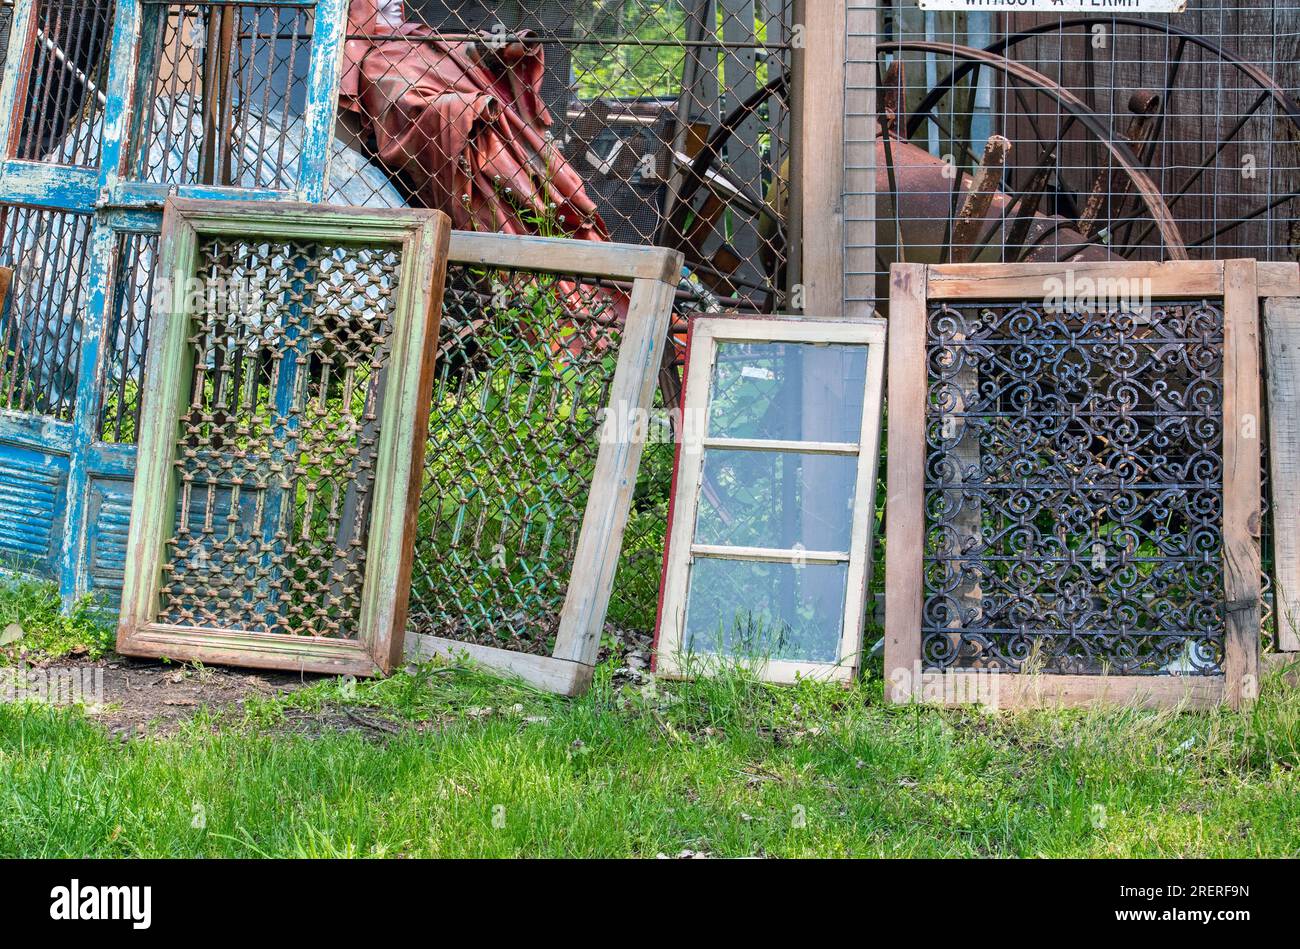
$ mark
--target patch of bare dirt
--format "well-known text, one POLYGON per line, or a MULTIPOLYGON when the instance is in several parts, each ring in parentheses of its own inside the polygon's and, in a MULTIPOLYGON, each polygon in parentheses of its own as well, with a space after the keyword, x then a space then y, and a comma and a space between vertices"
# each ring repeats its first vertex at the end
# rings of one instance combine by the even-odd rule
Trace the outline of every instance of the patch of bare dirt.
POLYGON ((317 680, 319 676, 214 667, 195 667, 114 656, 97 661, 62 659, 25 667, 30 678, 70 672, 81 675, 82 688, 98 690, 98 674, 102 673, 102 700, 97 706, 91 705, 92 695, 84 695, 90 718, 124 741, 138 737, 171 735, 204 707, 213 713, 242 709, 249 698, 267 698, 297 690, 317 680))
MULTIPOLYGON (((43 675, 52 680, 55 674, 80 676, 84 689, 99 689, 94 677, 102 674, 102 698, 95 705, 92 693, 77 697, 87 706, 88 717, 122 740, 171 736, 205 707, 214 717, 227 712, 240 713, 251 698, 270 698, 299 690, 323 677, 315 675, 211 666, 199 667, 112 655, 98 661, 70 656, 35 664, 5 667, 9 675, 30 674, 35 681, 43 675)), ((422 731, 443 727, 447 721, 394 722, 375 709, 328 704, 320 708, 304 709, 286 708, 274 731, 313 737, 327 732, 356 731, 381 741, 408 730, 422 731)), ((647 679, 653 638, 648 634, 607 626, 599 661, 615 663, 615 684, 643 684, 647 679)))

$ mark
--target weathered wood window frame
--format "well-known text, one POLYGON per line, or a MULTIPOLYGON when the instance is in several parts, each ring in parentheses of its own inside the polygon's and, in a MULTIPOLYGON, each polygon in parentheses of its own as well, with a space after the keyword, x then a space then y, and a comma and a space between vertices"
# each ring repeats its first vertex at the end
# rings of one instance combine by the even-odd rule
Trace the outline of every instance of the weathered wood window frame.
POLYGON ((1002 707, 1085 705, 1099 701, 1155 706, 1208 707, 1222 702, 1237 707, 1257 697, 1260 663, 1260 534, 1261 458, 1258 285, 1265 276, 1251 259, 1208 262, 1001 265, 997 264, 939 265, 895 264, 891 274, 890 327, 885 676, 887 693, 894 702, 932 701, 951 705, 970 691, 952 681, 966 672, 924 671, 922 665, 923 554, 928 530, 925 503, 927 401, 930 397, 927 358, 927 317, 932 301, 988 302, 1043 299, 1048 278, 1065 281, 1068 275, 1145 281, 1152 299, 1221 298, 1224 322, 1222 432, 1223 494, 1224 657, 1222 674, 1198 676, 998 674, 998 703, 1002 707))
POLYGON ((159 273, 170 304, 152 314, 153 326, 147 359, 146 384, 117 646, 122 654, 329 673, 372 674, 391 671, 402 656, 421 467, 430 409, 428 396, 433 374, 450 230, 449 219, 439 211, 343 209, 309 205, 276 205, 171 199, 164 213, 159 273), (367 552, 356 639, 179 626, 159 621, 165 549, 177 519, 177 441, 193 383, 191 333, 193 297, 189 290, 201 236, 339 243, 353 241, 399 249, 401 259, 378 417, 379 430, 367 539, 367 552))
POLYGON ((1273 528, 1273 621, 1275 632, 1275 651, 1279 653, 1300 653, 1300 537, 1294 528, 1300 521, 1300 418, 1295 401, 1300 393, 1300 296, 1275 296, 1267 299, 1264 307, 1265 373, 1268 414, 1270 481, 1270 515, 1273 528))
MULTIPOLYGON (((542 689, 567 695, 582 694, 591 684, 644 444, 627 426, 615 424, 619 437, 601 440, 551 656, 547 656, 413 632, 407 635, 407 658, 466 657, 490 669, 511 673, 542 689)), ((590 279, 594 282, 631 282, 631 290, 612 383, 609 391, 607 412, 649 412, 667 350, 672 309, 682 268, 682 254, 662 248, 456 231, 451 240, 449 262, 491 269, 507 269, 590 279)))
POLYGON ((869 582, 879 449, 886 327, 883 320, 751 319, 700 317, 692 323, 683 400, 683 416, 693 411, 708 417, 720 343, 789 343, 805 345, 847 344, 866 348, 866 378, 861 397, 861 428, 855 443, 721 438, 709 435, 706 424, 683 424, 676 461, 655 662, 656 671, 670 678, 714 670, 727 661, 750 667, 769 682, 792 683, 803 677, 845 682, 854 679, 860 666, 867 589, 869 582), (770 562, 847 563, 846 591, 836 662, 819 662, 766 658, 754 660, 739 657, 705 658, 702 654, 682 655, 691 568, 698 557, 770 562), (711 448, 799 452, 857 458, 848 551, 808 551, 735 547, 706 547, 695 543, 706 452, 711 448))

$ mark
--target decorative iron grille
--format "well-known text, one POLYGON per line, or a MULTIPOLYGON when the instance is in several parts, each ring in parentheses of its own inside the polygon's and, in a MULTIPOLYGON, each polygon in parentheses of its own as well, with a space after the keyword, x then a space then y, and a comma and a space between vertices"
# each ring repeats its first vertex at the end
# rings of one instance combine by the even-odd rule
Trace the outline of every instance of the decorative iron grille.
POLYGON ((1219 305, 1201 301, 1159 302, 1143 307, 1053 312, 1038 304, 945 304, 929 309, 927 345, 929 384, 926 429, 923 663, 930 669, 995 668, 1009 672, 1136 675, 1221 673, 1224 647, 1223 488, 1223 314, 1219 305))
POLYGON ((188 410, 183 414, 173 467, 179 484, 179 508, 164 558, 160 620, 174 625, 353 638, 357 632, 380 423, 379 400, 390 351, 401 251, 392 246, 219 239, 201 241, 199 271, 214 294, 193 320, 189 344, 194 369, 188 410), (244 306, 227 308, 225 294, 250 294, 244 306))

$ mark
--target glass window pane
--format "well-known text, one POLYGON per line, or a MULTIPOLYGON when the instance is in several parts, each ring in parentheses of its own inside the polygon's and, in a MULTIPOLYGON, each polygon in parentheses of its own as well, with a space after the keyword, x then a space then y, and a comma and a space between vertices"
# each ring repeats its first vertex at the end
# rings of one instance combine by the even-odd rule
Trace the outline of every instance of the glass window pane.
POLYGON ((695 536, 696 544, 790 549, 800 544, 804 550, 848 552, 850 545, 857 457, 751 450, 705 449, 695 536))
POLYGON ((746 658, 834 663, 838 660, 847 582, 847 564, 809 564, 801 566, 785 562, 752 562, 696 557, 691 567, 687 597, 683 651, 746 658))
POLYGON ((719 342, 710 391, 708 436, 717 437, 857 443, 860 436, 867 364, 867 346, 858 344, 762 343, 719 342))

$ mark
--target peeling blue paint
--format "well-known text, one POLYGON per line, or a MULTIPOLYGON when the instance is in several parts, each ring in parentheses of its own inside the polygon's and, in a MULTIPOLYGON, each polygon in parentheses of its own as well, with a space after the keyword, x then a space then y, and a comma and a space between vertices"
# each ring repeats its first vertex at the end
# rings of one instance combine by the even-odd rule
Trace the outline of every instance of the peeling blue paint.
MULTIPOLYGON (((130 130, 150 127, 142 119, 155 105, 136 96, 136 90, 147 88, 153 64, 141 60, 142 39, 157 29, 159 9, 137 0, 118 0, 111 44, 99 168, 89 168, 0 158, 0 203, 94 214, 88 303, 80 335, 78 386, 72 423, 0 410, 0 569, 25 570, 57 579, 67 606, 88 591, 102 594, 115 604, 125 556, 125 530, 135 464, 135 446, 99 442, 99 418, 112 341, 107 339, 116 292, 118 236, 122 231, 157 232, 163 203, 169 194, 201 199, 255 201, 322 201, 326 195, 347 15, 347 0, 319 0, 316 4, 296 186, 283 190, 159 184, 135 180, 128 165, 130 130)), ((21 77, 23 37, 30 35, 34 3, 19 2, 15 9, 10 45, 0 86, 0 142, 12 141, 21 77)), ((258 0, 260 6, 302 7, 304 0, 258 0)))

